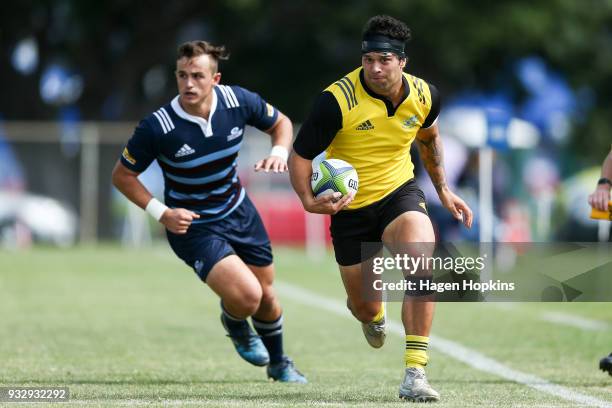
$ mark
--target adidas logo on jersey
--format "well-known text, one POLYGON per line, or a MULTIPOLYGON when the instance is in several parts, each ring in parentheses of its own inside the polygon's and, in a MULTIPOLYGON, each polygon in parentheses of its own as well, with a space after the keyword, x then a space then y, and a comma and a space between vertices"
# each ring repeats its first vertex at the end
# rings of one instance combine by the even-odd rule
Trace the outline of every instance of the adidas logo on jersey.
POLYGON ((374 129, 374 127, 370 120, 366 120, 366 121, 360 124, 356 129, 357 130, 369 130, 374 129))
POLYGON ((195 150, 188 145, 186 144, 185 144, 175 153, 175 157, 180 158, 178 157, 182 157, 195 153, 195 150))

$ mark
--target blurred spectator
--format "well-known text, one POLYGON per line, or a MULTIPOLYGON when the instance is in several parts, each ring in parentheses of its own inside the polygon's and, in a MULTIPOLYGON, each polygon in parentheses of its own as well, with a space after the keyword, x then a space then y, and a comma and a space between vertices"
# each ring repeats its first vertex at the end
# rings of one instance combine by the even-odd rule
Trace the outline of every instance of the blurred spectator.
POLYGON ((22 165, 10 145, 5 139, 4 131, 0 122, 0 246, 12 248, 22 248, 29 247, 34 241, 48 243, 60 246, 68 246, 75 242, 77 225, 76 216, 73 211, 56 200, 46 197, 26 193, 26 182, 22 165))
POLYGON ((23 191, 26 185, 24 176, 22 166, 11 147, 5 139, 3 130, 0 121, 0 191, 23 191))

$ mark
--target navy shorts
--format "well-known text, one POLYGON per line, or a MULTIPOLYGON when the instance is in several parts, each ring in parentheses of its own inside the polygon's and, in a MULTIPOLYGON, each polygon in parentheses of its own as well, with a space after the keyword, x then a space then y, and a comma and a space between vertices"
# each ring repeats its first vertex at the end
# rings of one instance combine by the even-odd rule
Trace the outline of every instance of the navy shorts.
POLYGON ((270 242, 267 232, 255 207, 246 194, 243 202, 231 213, 221 220, 208 223, 191 224, 186 234, 179 235, 166 230, 168 241, 175 254, 195 271, 202 281, 206 281, 208 274, 215 264, 227 256, 235 254, 248 265, 259 266, 269 266, 273 260, 270 242))

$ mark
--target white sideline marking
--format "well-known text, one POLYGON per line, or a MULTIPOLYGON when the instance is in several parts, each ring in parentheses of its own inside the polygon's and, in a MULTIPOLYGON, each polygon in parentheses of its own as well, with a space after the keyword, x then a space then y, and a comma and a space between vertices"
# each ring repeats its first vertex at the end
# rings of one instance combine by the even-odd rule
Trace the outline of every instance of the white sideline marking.
MULTIPOLYGON (((543 312, 534 316, 537 319, 551 323, 587 330, 598 331, 604 331, 612 329, 612 325, 604 321, 586 318, 578 315, 567 313, 550 311, 548 312, 543 312)), ((491 303, 496 309, 507 311, 515 311, 520 307, 516 304, 512 303, 491 303)))
POLYGON ((517 307, 514 303, 508 302, 491 302, 489 303, 492 307, 505 311, 514 311, 518 308, 517 307))
POLYGON ((555 323, 587 330, 591 330, 598 331, 611 329, 610 325, 605 322, 586 318, 576 315, 559 312, 545 312, 540 315, 541 319, 548 322, 555 323))
MULTIPOLYGON (((542 378, 513 369, 474 350, 468 348, 456 342, 436 336, 430 336, 432 348, 452 358, 460 361, 474 368, 530 387, 557 397, 586 406, 612 408, 612 403, 570 389, 550 382, 542 378)), ((290 297, 291 300, 328 310, 340 315, 352 318, 346 307, 342 302, 319 295, 315 293, 287 283, 276 281, 275 285, 281 292, 290 297)), ((392 332, 401 336, 405 335, 403 326, 397 322, 389 321, 389 328, 392 332)))

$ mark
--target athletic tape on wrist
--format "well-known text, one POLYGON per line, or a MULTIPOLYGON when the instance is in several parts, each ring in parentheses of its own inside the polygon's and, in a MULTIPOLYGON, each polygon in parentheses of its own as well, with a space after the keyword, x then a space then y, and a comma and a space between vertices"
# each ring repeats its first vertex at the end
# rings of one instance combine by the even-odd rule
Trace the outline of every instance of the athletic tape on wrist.
POLYGON ((276 146, 273 146, 270 152, 270 156, 276 156, 281 158, 285 161, 287 161, 288 157, 288 151, 284 146, 278 145, 274 145, 276 146))
POLYGON ((160 220, 163 214, 168 207, 155 198, 152 198, 147 205, 145 209, 145 211, 151 215, 152 217, 158 221, 160 220))

